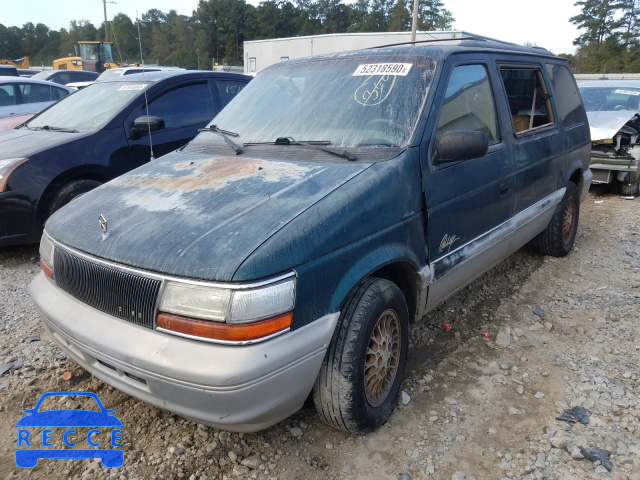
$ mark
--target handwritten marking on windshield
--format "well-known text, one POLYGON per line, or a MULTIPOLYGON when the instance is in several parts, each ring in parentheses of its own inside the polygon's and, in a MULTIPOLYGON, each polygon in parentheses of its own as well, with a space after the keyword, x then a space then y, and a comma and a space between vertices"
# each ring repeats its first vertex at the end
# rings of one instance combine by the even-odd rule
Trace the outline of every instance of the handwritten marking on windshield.
POLYGON ((359 86, 354 95, 354 98, 356 102, 364 106, 372 106, 379 105, 387 99, 391 92, 395 84, 396 78, 395 76, 383 75, 385 76, 371 76, 366 79, 364 83, 359 86))

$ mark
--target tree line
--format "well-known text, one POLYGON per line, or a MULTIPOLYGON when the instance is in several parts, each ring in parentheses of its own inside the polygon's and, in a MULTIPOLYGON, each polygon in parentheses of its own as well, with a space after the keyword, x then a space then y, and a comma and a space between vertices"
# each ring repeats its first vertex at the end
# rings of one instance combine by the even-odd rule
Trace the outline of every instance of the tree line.
MULTIPOLYGON (((254 7, 243 0, 201 0, 190 16, 180 15, 174 10, 165 13, 157 9, 149 9, 137 22, 120 12, 107 24, 108 40, 113 42, 115 62, 128 63, 140 62, 142 56, 147 64, 173 65, 188 68, 211 68, 212 64, 243 65, 243 41, 322 34, 360 32, 410 31, 413 1, 409 0, 357 0, 349 5, 337 0, 267 0, 254 7)), ((575 3, 582 12, 568 20, 578 27, 581 35, 573 41, 577 48, 574 54, 564 55, 577 73, 591 73, 640 72, 640 0, 580 0, 575 3)), ((25 23, 22 27, 0 25, 0 58, 30 57, 32 65, 50 65, 54 59, 75 54, 74 44, 83 40, 105 40, 104 23, 97 27, 85 20, 72 20, 68 29, 53 30, 42 24, 25 23)), ((441 0, 420 0, 418 30, 451 30, 454 19, 441 0)), ((544 26, 540 26, 540 33, 544 35, 544 26)))
POLYGON ((570 21, 577 26, 581 33, 574 41, 577 49, 575 54, 566 56, 573 67, 576 73, 640 73, 640 0, 579 0, 574 5, 581 7, 581 13, 571 18, 570 21))
MULTIPOLYGON (((147 64, 173 65, 191 69, 200 68, 210 69, 212 64, 243 65, 243 41, 322 34, 357 32, 407 31, 411 29, 413 1, 409 0, 358 0, 352 4, 346 4, 339 0, 266 0, 256 7, 243 0, 200 0, 192 15, 179 15, 174 9, 166 13, 154 8, 142 14, 137 24, 127 14, 119 13, 107 24, 107 40, 112 42, 115 62, 128 63, 141 62, 141 55, 147 64)), ((53 30, 42 24, 25 23, 22 27, 0 25, 0 57, 9 59, 29 56, 32 66, 49 65, 57 58, 75 55, 74 45, 79 41, 105 40, 104 22, 97 27, 85 20, 72 20, 68 29, 53 30)), ((421 0, 418 21, 418 30, 446 30, 452 28, 453 17, 440 0, 421 0)))

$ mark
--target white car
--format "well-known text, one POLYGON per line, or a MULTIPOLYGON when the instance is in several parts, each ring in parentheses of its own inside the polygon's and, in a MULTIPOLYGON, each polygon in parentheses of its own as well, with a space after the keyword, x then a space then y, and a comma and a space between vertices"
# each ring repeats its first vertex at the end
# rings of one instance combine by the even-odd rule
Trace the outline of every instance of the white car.
POLYGON ((620 181, 622 194, 631 196, 640 195, 640 81, 635 80, 584 81, 578 84, 585 106, 590 127, 592 146, 590 167, 594 175, 592 183, 609 183, 615 180, 620 181))
POLYGON ((109 69, 106 70, 97 77, 94 81, 72 82, 67 84, 67 86, 77 90, 84 88, 94 83, 120 76, 145 72, 149 72, 163 70, 185 70, 178 67, 167 67, 155 66, 151 67, 147 66, 143 67, 141 66, 137 67, 121 67, 109 69))
POLYGON ((51 82, 22 77, 8 77, 0 77, 0 118, 18 114, 39 112, 53 103, 74 91, 73 89, 51 82))

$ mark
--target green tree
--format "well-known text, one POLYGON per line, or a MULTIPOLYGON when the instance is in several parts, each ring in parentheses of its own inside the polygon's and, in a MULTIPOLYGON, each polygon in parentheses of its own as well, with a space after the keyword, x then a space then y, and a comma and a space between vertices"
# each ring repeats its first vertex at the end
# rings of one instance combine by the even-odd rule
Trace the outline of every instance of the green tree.
POLYGON ((397 0, 395 5, 389 10, 389 26, 388 28, 390 32, 399 32, 411 30, 412 20, 412 13, 413 3, 408 4, 407 0, 397 0))
POLYGON ((428 0, 420 2, 419 6, 418 21, 418 29, 424 31, 451 30, 454 19, 450 11, 446 10, 441 0, 428 0))
MULTIPOLYGON (((109 23, 109 41, 113 42, 113 51, 114 59, 118 62, 128 63, 140 62, 140 57, 138 39, 137 28, 132 21, 129 16, 123 13, 117 13, 109 23)), ((104 30, 104 25, 100 28, 98 28, 98 32, 103 34, 104 30)))
POLYGON ((322 25, 319 10, 318 3, 311 0, 295 0, 295 10, 297 13, 297 18, 295 19, 296 25, 297 36, 304 36, 317 34, 321 31, 322 25))
POLYGON ((10 59, 14 59, 23 56, 22 51, 22 32, 20 28, 13 26, 7 27, 0 23, 0 50, 2 53, 0 57, 10 59))
POLYGON ((97 29, 92 23, 87 20, 72 20, 68 31, 64 29, 60 30, 61 38, 59 56, 61 57, 77 55, 75 47, 79 41, 95 41, 97 38, 97 29))
POLYGON ((606 37, 612 34, 623 25, 623 21, 618 14, 625 5, 625 0, 579 0, 573 5, 582 7, 581 13, 569 19, 579 30, 587 30, 574 40, 574 45, 583 46, 594 42, 598 51, 606 37))
POLYGON ((318 0, 318 11, 322 26, 320 30, 321 34, 342 33, 347 32, 351 24, 351 20, 353 9, 348 5, 342 3, 342 0, 318 0))
POLYGON ((632 44, 638 44, 640 41, 640 0, 623 0, 624 6, 624 13, 622 17, 622 24, 620 28, 620 35, 622 43, 626 46, 632 44))
POLYGON ((640 1, 636 0, 579 0, 575 5, 582 7, 582 12, 569 20, 583 31, 580 36, 573 41, 579 47, 575 55, 575 69, 576 73, 633 72, 638 71, 640 32, 640 1))

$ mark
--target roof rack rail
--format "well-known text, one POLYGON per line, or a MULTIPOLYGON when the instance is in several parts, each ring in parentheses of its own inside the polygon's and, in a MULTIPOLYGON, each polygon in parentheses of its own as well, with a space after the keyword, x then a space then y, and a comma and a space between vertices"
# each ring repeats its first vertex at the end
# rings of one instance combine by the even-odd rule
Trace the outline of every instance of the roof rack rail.
POLYGON ((516 44, 496 39, 463 31, 419 31, 416 35, 421 36, 427 35, 433 38, 429 38, 412 41, 407 41, 398 43, 369 47, 371 49, 376 49, 388 47, 412 44, 416 44, 436 42, 455 40, 474 40, 499 43, 506 45, 518 45, 516 44))

